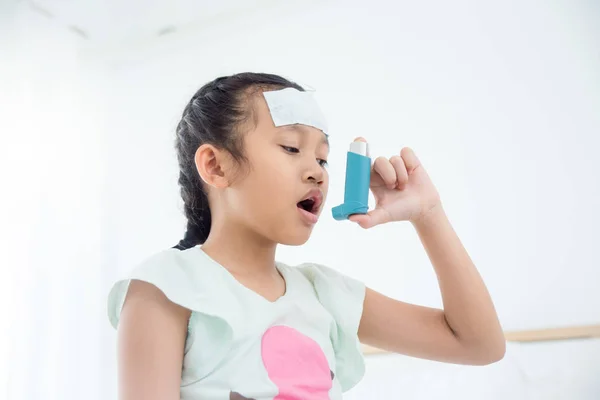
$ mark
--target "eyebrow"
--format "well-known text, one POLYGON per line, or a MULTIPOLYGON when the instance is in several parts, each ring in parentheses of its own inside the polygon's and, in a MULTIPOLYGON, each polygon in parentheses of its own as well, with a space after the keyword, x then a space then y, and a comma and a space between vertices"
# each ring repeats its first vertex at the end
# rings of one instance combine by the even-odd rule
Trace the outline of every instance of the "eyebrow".
MULTIPOLYGON (((294 130, 303 133, 305 128, 301 125, 295 124, 293 125, 289 125, 281 128, 283 128, 287 130, 294 130)), ((322 134, 321 143, 326 145, 330 149, 330 145, 327 134, 320 130, 319 130, 322 134)))

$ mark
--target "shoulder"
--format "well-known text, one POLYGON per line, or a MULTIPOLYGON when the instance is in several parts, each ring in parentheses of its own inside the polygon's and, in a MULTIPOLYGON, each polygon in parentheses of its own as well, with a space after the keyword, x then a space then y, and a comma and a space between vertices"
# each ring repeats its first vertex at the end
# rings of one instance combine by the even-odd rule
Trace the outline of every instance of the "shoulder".
POLYGON ((225 278, 224 271, 198 247, 185 250, 169 249, 153 254, 134 267, 130 273, 113 284, 108 297, 108 314, 110 323, 115 329, 123 324, 121 330, 131 336, 132 329, 146 338, 156 338, 144 348, 148 349, 163 346, 156 344, 169 340, 168 348, 177 350, 180 355, 183 347, 185 369, 183 374, 179 371, 183 384, 188 384, 209 373, 216 367, 226 354, 232 341, 234 331, 243 311, 232 299, 230 291, 231 284, 225 278))
POLYGON ((198 278, 202 268, 201 252, 196 248, 181 250, 170 248, 156 253, 146 258, 133 269, 130 275, 131 280, 137 277, 144 278, 153 278, 171 281, 187 281, 191 278, 198 278))
POLYGON ((218 277, 215 269, 206 258, 202 257, 203 253, 196 248, 186 250, 168 249, 156 253, 148 257, 132 269, 130 273, 115 282, 111 287, 108 298, 108 313, 111 324, 116 328, 126 299, 133 298, 139 299, 143 306, 150 301, 166 304, 172 303, 182 308, 193 311, 197 311, 207 306, 208 302, 199 298, 199 293, 204 298, 211 298, 218 294, 218 285, 213 284, 218 277))
POLYGON ((129 334, 133 333, 138 336, 142 335, 148 337, 149 332, 158 337, 168 337, 172 339, 177 336, 184 340, 191 311, 184 307, 170 300, 161 289, 150 283, 138 280, 132 280, 125 295, 118 318, 123 330, 129 334))

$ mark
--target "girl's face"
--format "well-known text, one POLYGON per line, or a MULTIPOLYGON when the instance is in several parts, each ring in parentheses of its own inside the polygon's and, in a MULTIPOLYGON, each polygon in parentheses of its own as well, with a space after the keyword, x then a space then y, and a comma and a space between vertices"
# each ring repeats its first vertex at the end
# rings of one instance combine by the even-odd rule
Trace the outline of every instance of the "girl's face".
POLYGON ((295 125, 275 127, 266 102, 262 96, 254 96, 253 114, 254 128, 244 135, 244 151, 248 161, 247 170, 228 187, 226 196, 228 205, 227 210, 231 212, 249 228, 272 241, 288 245, 299 245, 307 241, 320 214, 327 195, 329 180, 326 164, 329 151, 329 146, 326 135, 320 130, 306 125, 295 125))

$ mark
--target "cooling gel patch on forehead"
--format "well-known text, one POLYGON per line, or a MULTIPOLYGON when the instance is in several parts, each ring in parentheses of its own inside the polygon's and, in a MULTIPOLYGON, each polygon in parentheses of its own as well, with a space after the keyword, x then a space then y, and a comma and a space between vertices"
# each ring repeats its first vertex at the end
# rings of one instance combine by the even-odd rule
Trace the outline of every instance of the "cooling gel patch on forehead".
POLYGON ((274 123, 276 127, 288 125, 299 124, 311 126, 320 130, 328 135, 328 128, 326 120, 321 110, 312 93, 300 91, 294 88, 286 88, 281 90, 269 91, 263 93, 270 111, 274 123))

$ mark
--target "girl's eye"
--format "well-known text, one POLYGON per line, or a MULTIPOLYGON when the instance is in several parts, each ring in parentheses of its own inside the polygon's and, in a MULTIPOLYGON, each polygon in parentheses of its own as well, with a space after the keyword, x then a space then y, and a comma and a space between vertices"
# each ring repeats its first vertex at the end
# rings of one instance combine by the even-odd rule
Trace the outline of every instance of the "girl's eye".
POLYGON ((290 153, 299 153, 299 149, 292 147, 285 146, 281 146, 284 150, 290 153))
MULTIPOLYGON (((295 154, 300 152, 301 151, 297 148, 286 146, 281 145, 280 147, 282 147, 286 152, 295 154)), ((327 160, 321 159, 316 160, 318 161, 319 165, 323 167, 327 167, 329 165, 328 164, 327 160)))

